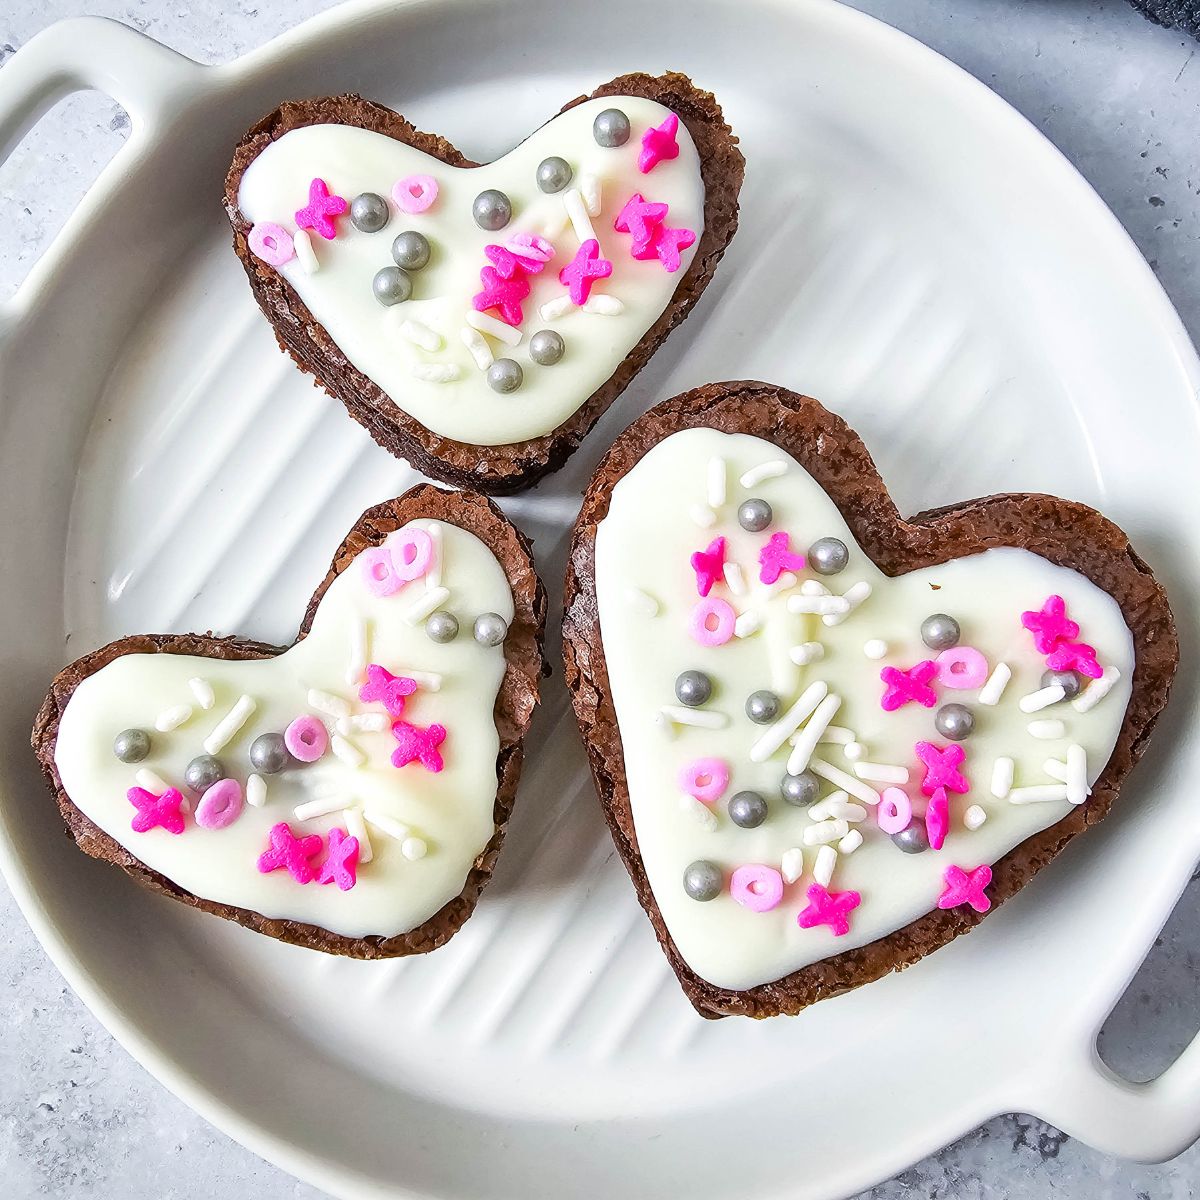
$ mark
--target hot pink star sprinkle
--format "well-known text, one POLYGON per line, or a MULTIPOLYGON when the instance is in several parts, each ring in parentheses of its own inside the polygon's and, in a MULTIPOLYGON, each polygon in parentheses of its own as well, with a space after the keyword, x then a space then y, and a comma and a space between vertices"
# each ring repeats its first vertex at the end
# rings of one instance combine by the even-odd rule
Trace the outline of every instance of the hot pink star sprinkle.
POLYGON ((333 218, 346 212, 349 204, 343 197, 331 194, 324 180, 315 177, 310 183, 308 204, 295 213, 296 225, 302 229, 310 229, 326 240, 334 240, 337 232, 333 218))
POLYGON ((845 936, 850 928, 848 914, 860 905, 861 897, 857 891, 831 892, 821 885, 814 882, 807 890, 808 906, 797 915, 797 923, 802 928, 811 928, 827 924, 835 936, 845 936))
POLYGON ((494 266, 499 277, 504 280, 509 280, 520 274, 533 275, 541 272, 552 253, 548 257, 533 256, 533 251, 529 257, 517 254, 507 247, 493 244, 484 247, 484 254, 494 266))
POLYGON ((1033 634, 1035 646, 1040 653, 1050 654, 1060 641, 1070 641, 1077 637, 1080 631, 1078 624, 1067 617, 1065 602, 1061 596, 1051 595, 1046 600, 1040 610, 1023 612, 1021 619, 1023 626, 1033 634))
POLYGON ((391 716, 399 716, 403 711, 406 697, 411 696, 417 689, 416 681, 408 677, 394 675, 380 664, 370 664, 367 668, 367 682, 360 687, 359 699, 364 702, 381 702, 391 716))
POLYGON ((640 173, 647 174, 662 161, 675 159, 679 153, 677 138, 679 120, 676 114, 670 112, 661 125, 648 128, 642 137, 642 148, 639 154, 638 166, 640 173))
POLYGON ((949 805, 945 787, 939 786, 935 790, 928 804, 925 816, 925 824, 930 847, 934 850, 940 850, 944 844, 945 838, 949 830, 949 805))
POLYGON ((924 660, 907 670, 889 666, 883 668, 879 675, 885 686, 885 690, 881 700, 881 707, 888 712, 894 711, 913 700, 925 707, 934 707, 937 702, 936 691, 929 685, 938 673, 938 664, 931 660, 924 660))
POLYGON ((784 570, 793 571, 804 569, 805 561, 803 556, 789 550, 789 533, 781 531, 772 535, 759 552, 758 559, 760 566, 759 579, 765 584, 774 584, 784 570))
POLYGON ((438 747, 445 741, 447 731, 441 724, 433 724, 427 727, 416 726, 406 721, 396 721, 391 726, 392 733, 398 744, 391 757, 392 764, 398 769, 418 760, 424 768, 433 773, 441 772, 444 764, 438 747))
POLYGON ((668 211, 668 204, 645 201, 641 193, 634 192, 614 220, 614 228, 617 232, 628 233, 632 236, 631 253, 634 258, 653 257, 652 245, 656 229, 663 223, 668 211))
POLYGON ((593 238, 583 242, 572 261, 560 271, 559 278, 561 283, 568 287, 571 301, 578 306, 585 305, 594 281, 610 276, 612 272, 612 263, 600 256, 598 241, 593 238))
POLYGON ((359 856, 359 844, 357 838, 348 835, 342 828, 334 828, 329 831, 328 842, 328 853, 318 869, 316 881, 320 884, 336 883, 340 890, 347 891, 356 885, 356 872, 359 856))
POLYGON ((949 745, 944 750, 928 742, 921 741, 915 744, 916 754, 925 766, 926 770, 921 789, 926 796, 933 796, 940 787, 963 795, 971 789, 969 783, 958 769, 965 759, 965 751, 960 745, 949 745))
POLYGON ((690 247, 695 241, 695 234, 691 229, 662 226, 658 231, 653 243, 654 253, 668 273, 674 273, 681 267, 681 251, 690 247))
POLYGON ((938 901, 938 908, 949 909, 965 903, 970 905, 976 912, 983 913, 990 909, 992 903, 983 890, 991 883, 992 873, 990 866, 984 864, 970 870, 954 865, 947 867, 944 874, 944 890, 938 901))
POLYGON ((472 301, 475 310, 481 312, 495 309, 503 321, 517 328, 523 321, 523 302, 530 294, 530 285, 523 272, 509 279, 503 278, 494 266, 486 266, 481 269, 480 276, 483 285, 482 290, 473 296, 472 301))
POLYGON ((725 558, 725 538, 721 536, 713 540, 706 550, 694 552, 689 560, 696 575, 697 590, 702 597, 708 596, 712 586, 723 578, 723 570, 725 558))
POLYGON ((1046 658, 1047 667, 1056 671, 1073 670, 1091 678, 1099 678, 1103 672, 1097 660, 1094 647, 1083 643, 1060 643, 1046 658))
POLYGON ((173 834, 180 834, 184 831, 185 819, 180 809, 184 797, 176 788, 169 788, 159 796, 141 787, 132 787, 127 792, 127 797, 137 810, 130 827, 137 832, 144 833, 158 826, 173 834))
POLYGON ((257 869, 264 874, 285 868, 297 883, 308 884, 314 877, 314 868, 311 861, 322 849, 322 839, 320 835, 307 835, 297 839, 286 822, 279 822, 269 830, 269 848, 260 855, 257 861, 257 869))

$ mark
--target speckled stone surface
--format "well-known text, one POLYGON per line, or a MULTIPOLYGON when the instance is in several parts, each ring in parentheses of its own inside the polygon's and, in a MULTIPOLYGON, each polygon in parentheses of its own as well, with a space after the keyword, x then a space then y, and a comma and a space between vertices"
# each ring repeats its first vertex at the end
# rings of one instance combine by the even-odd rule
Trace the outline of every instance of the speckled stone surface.
MULTIPOLYGON (((968 69, 1013 104, 1066 153, 1120 218, 1160 277, 1194 339, 1200 340, 1200 155, 1197 151, 1200 75, 1200 44, 1147 23, 1121 0, 864 0, 859 6, 908 31, 968 69)), ((5 1197, 56 1197, 137 1200, 206 1197, 215 1200, 313 1198, 318 1195, 214 1131, 149 1077, 103 1030, 68 989, 40 949, 8 894, 0 887, 0 1102, 0 1189, 5 1197)), ((1024 1116, 1002 1117, 866 1195, 873 1200, 1067 1197, 1071 1200, 1177 1200, 1200 1195, 1200 1149, 1163 1166, 1145 1167, 1105 1157, 1024 1116)), ((0 171, 0 298, 11 292, 128 130, 126 115, 104 96, 83 94, 58 107, 0 171)), ((91 0, 10 0, 0 8, 0 63, 48 22, 86 12, 114 16, 204 62, 233 58, 329 5, 321 0, 188 0, 91 0)), ((1195 981, 1200 951, 1200 890, 1193 881, 1147 962, 1105 1027, 1100 1046, 1110 1064, 1134 1080, 1153 1077, 1176 1055, 1200 1025, 1195 981)))

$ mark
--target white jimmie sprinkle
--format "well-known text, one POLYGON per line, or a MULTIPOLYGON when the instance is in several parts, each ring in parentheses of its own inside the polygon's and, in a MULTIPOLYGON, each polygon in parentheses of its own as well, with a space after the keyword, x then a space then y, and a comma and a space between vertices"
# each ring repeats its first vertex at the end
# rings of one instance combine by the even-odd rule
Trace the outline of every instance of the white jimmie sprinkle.
POLYGON ((998 704, 1012 676, 1011 668, 1004 662, 999 662, 978 694, 979 703, 990 706, 998 704))
POLYGON ((442 586, 428 589, 401 613, 403 617, 409 625, 416 626, 426 619, 448 599, 450 594, 448 588, 442 586))
POLYGON ((994 763, 991 784, 991 791, 993 796, 999 799, 1007 798, 1012 788, 1015 767, 1014 760, 1009 757, 998 757, 994 763))
POLYGON ((902 785, 907 783, 909 779, 909 770, 902 766, 861 761, 854 763, 854 771, 858 778, 872 782, 884 783, 890 785, 902 785))
POLYGON ((684 793, 679 796, 679 805, 682 812, 696 822, 703 829, 709 832, 716 831, 718 824, 716 814, 707 806, 689 794, 684 793))
POLYGON ((486 313, 473 310, 467 310, 465 318, 468 324, 480 332, 488 335, 509 346, 517 346, 521 341, 523 336, 520 330, 486 313))
POLYGON ((777 721, 766 729, 751 748, 750 757, 753 762, 763 762, 770 758, 815 710, 828 694, 828 685, 823 681, 814 681, 777 721))
POLYGON ((979 829, 987 820, 987 813, 979 804, 973 804, 967 808, 963 815, 963 821, 964 825, 968 830, 973 831, 979 829))
POLYGON ((822 615, 822 620, 825 625, 831 627, 842 623, 846 617, 872 595, 872 586, 865 581, 859 581, 848 588, 841 598, 847 605, 845 610, 822 615))
POLYGON ((367 829, 361 813, 356 807, 343 811, 343 818, 347 833, 355 838, 358 843, 358 864, 364 864, 369 863, 374 855, 367 829))
POLYGON ((189 687, 201 709, 207 711, 214 707, 215 697, 211 684, 205 679, 201 677, 194 677, 188 680, 189 687))
POLYGON ((311 707, 336 719, 347 717, 350 712, 350 706, 346 700, 329 692, 314 688, 310 688, 307 694, 307 702, 311 707))
POLYGON ((1028 733, 1033 737, 1040 740, 1055 740, 1065 736, 1066 728, 1064 721, 1054 719, 1031 721, 1027 726, 1028 733))
POLYGON ((820 642, 810 641, 789 648, 789 659, 798 666, 806 666, 823 658, 825 652, 824 647, 820 642))
POLYGON ((624 310, 624 304, 618 297, 601 293, 592 293, 581 307, 582 311, 595 315, 610 316, 620 315, 624 310))
POLYGON ((356 768, 361 767, 366 761, 366 756, 355 744, 340 734, 335 733, 331 739, 330 745, 333 753, 340 760, 350 766, 356 768))
POLYGON ((626 598, 630 607, 642 615, 649 617, 656 617, 659 612, 659 603, 653 596, 639 588, 631 587, 626 590, 626 598))
POLYGON ((781 476, 787 472, 787 463, 782 460, 769 460, 749 469, 741 476, 740 481, 743 488, 752 488, 767 480, 781 476))
POLYGON ((1114 667, 1105 667, 1100 678, 1094 680, 1085 688, 1083 692, 1072 701, 1072 706, 1077 712, 1084 713, 1088 712, 1105 697, 1121 677, 1120 671, 1114 667))
POLYGON ((1030 714, 1062 701, 1065 697, 1065 689, 1060 685, 1052 685, 1040 689, 1021 698, 1019 702, 1019 707, 1022 712, 1030 714))
POLYGON ((247 802, 253 807, 260 808, 264 805, 267 797, 267 784, 261 775, 252 772, 247 778, 245 793, 247 802))
POLYGON ((875 661, 883 659, 886 655, 888 651, 887 643, 881 639, 871 639, 864 643, 863 649, 864 655, 869 659, 875 661))
POLYGON ((170 732, 186 723, 193 715, 192 706, 181 704, 169 708, 157 715, 154 724, 156 730, 160 732, 170 732))
POLYGON ((801 878, 804 872, 804 851, 798 847, 791 847, 783 853, 781 864, 781 873, 786 883, 791 884, 801 878))
POLYGON ((863 782, 820 759, 814 758, 809 760, 808 769, 870 806, 877 806, 880 801, 880 793, 863 782))
POLYGON ((755 610, 749 610, 736 617, 734 631, 737 638, 745 638, 760 630, 763 624, 763 616, 755 610))
POLYGON ((689 507, 689 515, 694 523, 702 529, 709 529, 717 523, 717 514, 709 506, 696 504, 689 507))
POLYGON ((477 367, 481 370, 486 370, 494 361, 494 356, 490 348, 480 332, 470 326, 464 326, 460 332, 461 339, 471 355, 477 367))
POLYGON ((256 709, 256 703, 250 696, 243 694, 212 731, 202 744, 208 754, 217 754, 233 739, 256 709))
POLYGON ((678 706, 664 706, 659 710, 662 717, 675 724, 692 726, 700 728, 715 729, 725 728, 729 722, 728 716, 722 712, 678 706))
POLYGON ((398 329, 400 335, 408 341, 429 352, 436 352, 442 348, 443 340, 441 336, 429 327, 418 321, 409 318, 400 322, 398 329))
POLYGON ((1009 793, 1007 798, 1011 804, 1018 805, 1043 802, 1056 802, 1066 801, 1068 797, 1067 786, 1058 784, 1013 788, 1009 793))
POLYGON ((293 244, 297 259, 304 273, 308 275, 314 275, 319 269, 319 263, 309 233, 303 229, 299 229, 293 236, 293 244))
POLYGON ((840 695, 830 694, 824 697, 813 712, 811 718, 795 738, 787 763, 788 774, 798 774, 805 770, 821 736, 836 714, 842 703, 840 695))
POLYGON ((552 321, 569 313, 574 305, 568 292, 547 301, 541 305, 538 311, 541 318, 546 321, 552 321))
POLYGON ((837 852, 832 845, 822 845, 818 851, 813 869, 813 875, 814 881, 827 888, 830 886, 838 857, 837 852))
POLYGON ((1090 794, 1087 778, 1087 758, 1085 749, 1081 745, 1073 744, 1067 748, 1066 765, 1066 774, 1067 798, 1074 806, 1084 803, 1090 794))
POLYGON ((461 370, 456 364, 418 363, 410 366, 410 374, 416 379, 433 383, 448 383, 458 380, 461 376, 461 370))

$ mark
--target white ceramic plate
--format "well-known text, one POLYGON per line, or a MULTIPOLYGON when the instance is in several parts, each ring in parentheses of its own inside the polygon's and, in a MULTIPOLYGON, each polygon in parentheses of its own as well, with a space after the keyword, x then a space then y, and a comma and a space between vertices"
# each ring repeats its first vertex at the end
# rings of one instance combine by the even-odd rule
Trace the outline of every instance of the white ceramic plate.
POLYGON ((1094 1034, 1166 917, 1200 852, 1192 786, 1200 762, 1195 664, 1200 557, 1196 356, 1155 280, 1104 206, 1049 144, 981 84, 887 27, 832 4, 703 0, 656 10, 642 0, 378 2, 335 10, 232 65, 203 69, 118 26, 88 20, 56 26, 24 48, 0 75, 0 149, 69 89, 100 86, 130 109, 134 135, 0 319, 0 595, 3 866, 26 914, 73 986, 140 1060, 217 1125, 284 1167, 344 1197, 840 1197, 894 1172, 1000 1111, 1027 1110, 1109 1151, 1156 1159, 1177 1152, 1200 1132, 1200 1051, 1193 1048, 1157 1082, 1138 1088, 1112 1078, 1095 1056, 1094 1034), (503 151, 574 95, 624 70, 681 68, 717 93, 748 157, 741 232, 696 311, 558 477, 505 507, 531 535, 553 596, 580 488, 614 433, 652 402, 708 379, 758 375, 819 396, 859 428, 905 511, 999 490, 1050 490, 1095 504, 1126 527, 1174 596, 1185 654, 1175 700, 1113 816, 975 933, 907 972, 789 1020, 704 1022, 688 1007, 655 944, 602 825, 559 677, 548 683, 506 853, 476 915, 448 947, 426 958, 368 965, 307 954, 156 898, 71 848, 32 764, 26 732, 45 683, 62 662, 126 631, 213 628, 286 641, 333 549, 362 508, 414 480, 279 355, 234 258, 218 198, 230 149, 246 125, 283 98, 353 89, 387 102, 482 159, 503 151))

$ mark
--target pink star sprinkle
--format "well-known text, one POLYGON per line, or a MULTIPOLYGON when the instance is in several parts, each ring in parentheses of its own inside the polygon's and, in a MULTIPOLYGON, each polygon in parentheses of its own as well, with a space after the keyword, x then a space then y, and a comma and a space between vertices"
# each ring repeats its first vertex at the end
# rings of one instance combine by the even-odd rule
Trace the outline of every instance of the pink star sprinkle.
POLYGON ((654 241, 654 252, 668 273, 675 273, 681 265, 680 252, 690 247, 695 241, 695 232, 685 228, 674 228, 663 226, 654 241))
POLYGON ((943 750, 930 743, 922 741, 915 744, 916 754, 927 770, 920 789, 927 796, 934 796, 939 788, 944 788, 955 793, 964 794, 970 790, 970 784, 958 769, 965 759, 965 752, 960 745, 950 745, 943 750))
POLYGON ((703 597, 707 597, 713 585, 722 579, 725 556, 725 538, 721 536, 713 540, 706 550, 694 552, 691 557, 690 562, 695 573, 698 592, 703 597))
POLYGON ((400 768, 416 761, 432 773, 438 773, 443 769, 444 763, 438 747, 445 741, 447 731, 441 724, 433 724, 427 727, 416 726, 406 721, 396 721, 390 727, 398 744, 391 757, 393 766, 400 768))
POLYGON ((806 929, 827 924, 835 936, 845 936, 850 930, 848 914, 860 905, 862 896, 856 891, 833 893, 815 882, 807 890, 808 906, 797 915, 798 926, 806 929))
POLYGON ((613 228, 618 232, 627 233, 632 237, 631 253, 634 258, 654 257, 652 246, 656 229, 663 223, 668 211, 668 204, 645 201, 641 193, 634 192, 615 219, 613 228))
POLYGON ((907 670, 889 666, 881 670, 880 677, 886 687, 881 700, 883 711, 892 712, 913 700, 926 708, 935 706, 937 702, 936 692, 929 685, 938 673, 938 664, 931 660, 924 660, 907 670))
POLYGON ((670 112, 661 125, 648 128, 642 137, 642 148, 639 154, 638 166, 640 173, 647 174, 662 161, 675 159, 679 153, 677 134, 679 120, 676 114, 670 112))
POLYGON ((183 798, 181 793, 175 788, 169 788, 160 795, 156 795, 141 787, 132 787, 127 792, 127 797, 137 810, 130 827, 136 832, 143 833, 159 826, 172 834, 178 835, 184 832, 185 818, 180 809, 183 798))
POLYGON ((279 822, 269 830, 270 847, 260 855, 257 861, 257 870, 265 874, 285 868, 297 883, 308 884, 314 877, 314 869, 311 861, 322 849, 322 839, 320 835, 307 835, 297 839, 286 822, 279 822))
POLYGON ((360 688, 359 699, 364 702, 376 701, 382 703, 390 715, 399 716, 403 711, 406 697, 411 696, 417 689, 416 681, 408 677, 394 675, 380 664, 370 664, 367 668, 367 682, 360 688))
POLYGON ((939 786, 934 791, 927 808, 925 818, 926 830, 930 847, 934 850, 939 850, 943 847, 946 835, 949 830, 949 806, 945 787, 939 786))
POLYGON ((572 261, 560 271, 559 278, 561 283, 568 287, 571 301, 578 306, 584 305, 587 301, 594 280, 606 278, 612 274, 612 263, 600 256, 598 240, 592 238, 583 242, 572 261))
POLYGON ((759 552, 758 561, 760 565, 759 579, 765 584, 774 584, 784 570, 793 571, 804 569, 805 561, 803 556, 789 551, 789 534, 781 531, 772 535, 759 552))
POLYGON ((483 285, 482 290, 473 296, 472 302, 476 311, 483 312, 496 308, 502 320, 514 327, 520 326, 523 321, 522 303, 530 294, 530 284, 523 273, 506 280, 494 266, 486 266, 481 269, 480 276, 483 285))
POLYGON ((310 184, 308 205, 295 212, 296 225, 302 229, 310 229, 326 240, 333 240, 337 233, 333 218, 346 212, 348 205, 344 198, 336 195, 331 195, 325 181, 315 177, 310 184))
POLYGON ((1096 658, 1096 652, 1092 646, 1082 643, 1062 643, 1047 656, 1046 661, 1048 668, 1057 671, 1073 670, 1091 678, 1098 678, 1104 673, 1096 658))
POLYGON ((966 903, 979 913, 988 912, 992 903, 983 890, 991 883, 992 873, 990 866, 984 864, 970 870, 954 865, 947 867, 944 874, 944 890, 938 901, 938 908, 949 909, 966 903))
POLYGON ((546 257, 534 256, 534 251, 531 247, 530 257, 516 254, 508 247, 492 244, 484 247, 484 254, 494 266, 499 277, 504 280, 509 280, 520 274, 533 275, 541 272, 552 253, 546 257))
POLYGON ((359 844, 357 839, 340 828, 334 828, 329 831, 327 856, 321 864, 316 875, 316 883, 323 884, 335 883, 342 891, 348 891, 356 885, 356 870, 359 858, 359 844))
POLYGON ((1060 641, 1070 641, 1077 637, 1080 631, 1078 624, 1067 617, 1065 603, 1061 596, 1051 595, 1045 601, 1040 611, 1027 611, 1022 613, 1021 621, 1024 627, 1033 633, 1035 647, 1041 653, 1050 655, 1060 641))

